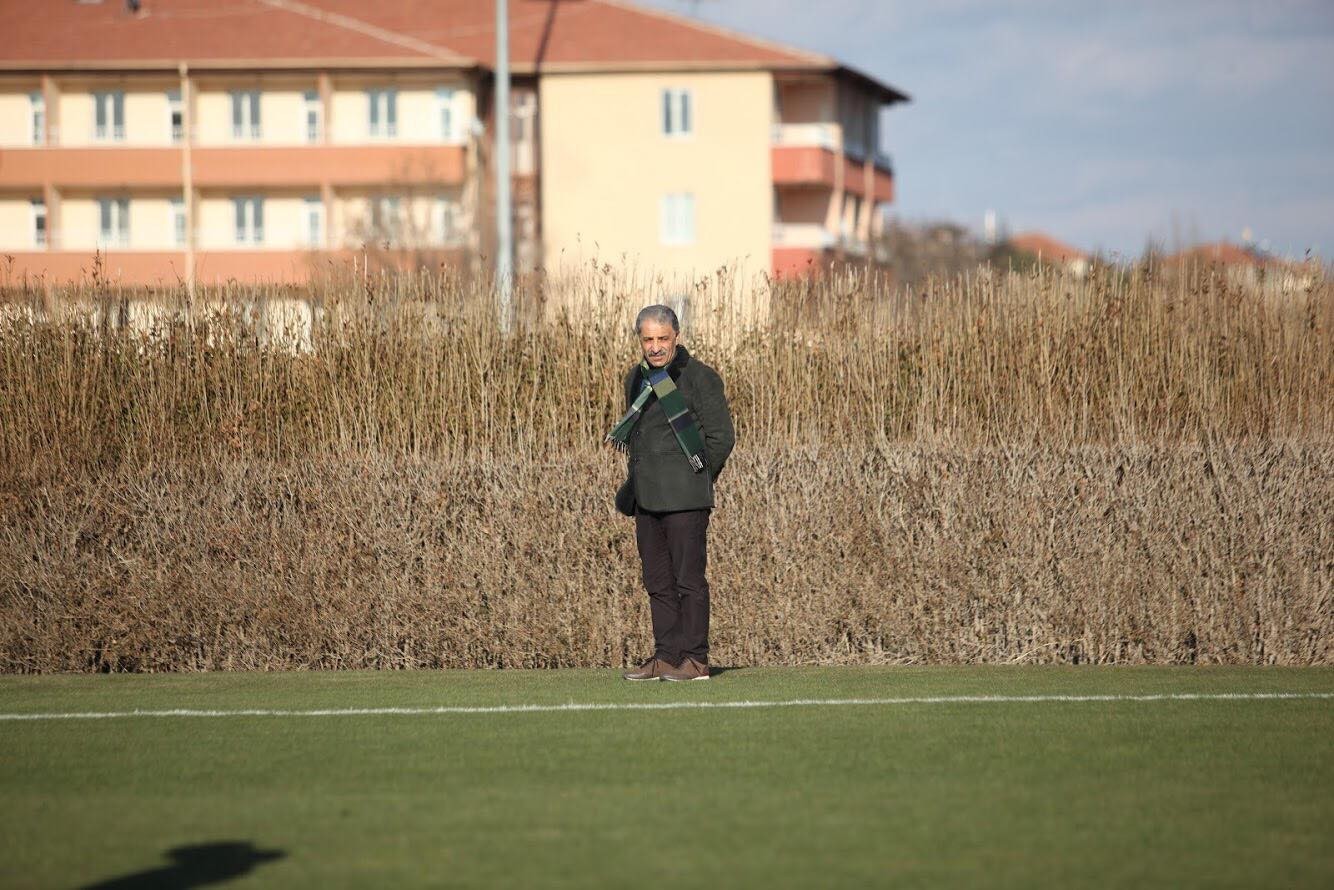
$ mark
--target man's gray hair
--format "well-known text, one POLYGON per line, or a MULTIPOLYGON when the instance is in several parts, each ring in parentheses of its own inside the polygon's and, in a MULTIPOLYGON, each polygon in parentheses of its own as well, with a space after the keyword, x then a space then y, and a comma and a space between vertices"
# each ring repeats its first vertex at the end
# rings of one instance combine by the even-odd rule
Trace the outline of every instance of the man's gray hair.
POLYGON ((635 332, 640 334, 643 321, 650 320, 662 324, 670 324, 674 332, 680 333, 680 324, 676 312, 668 306, 660 304, 655 304, 642 308, 635 319, 635 332))

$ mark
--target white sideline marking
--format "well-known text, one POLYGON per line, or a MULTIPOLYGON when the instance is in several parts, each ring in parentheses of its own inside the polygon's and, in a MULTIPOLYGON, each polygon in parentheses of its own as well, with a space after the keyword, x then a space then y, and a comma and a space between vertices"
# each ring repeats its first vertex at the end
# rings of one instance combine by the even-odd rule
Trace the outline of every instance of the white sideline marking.
POLYGON ((534 704, 479 706, 395 707, 324 709, 246 709, 224 710, 182 709, 92 712, 0 713, 0 721, 92 720, 144 717, 196 717, 209 718, 232 717, 325 717, 399 715, 453 715, 597 711, 642 711, 803 707, 1018 703, 1143 702, 1186 701, 1333 700, 1334 692, 1266 693, 1235 692, 1231 693, 1185 693, 1082 695, 970 695, 882 698, 659 702, 534 704))

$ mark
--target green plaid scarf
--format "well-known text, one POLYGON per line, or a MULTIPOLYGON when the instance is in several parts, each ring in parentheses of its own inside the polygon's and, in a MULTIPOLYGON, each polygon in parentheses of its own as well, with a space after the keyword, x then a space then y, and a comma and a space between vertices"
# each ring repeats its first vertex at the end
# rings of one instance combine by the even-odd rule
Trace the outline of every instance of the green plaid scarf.
POLYGON ((703 439, 697 422, 687 407, 683 396, 671 378, 666 366, 662 368, 652 368, 645 358, 640 362, 642 389, 627 412, 605 438, 622 451, 627 449, 629 437, 651 394, 656 394, 667 416, 676 438, 694 471, 699 473, 703 468, 703 439))

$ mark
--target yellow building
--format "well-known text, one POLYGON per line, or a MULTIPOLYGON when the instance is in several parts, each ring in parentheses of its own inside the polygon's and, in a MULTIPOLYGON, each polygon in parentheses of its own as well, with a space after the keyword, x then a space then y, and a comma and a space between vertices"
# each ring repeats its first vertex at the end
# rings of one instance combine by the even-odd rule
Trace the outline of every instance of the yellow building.
MULTIPOLYGON (((63 280, 87 275, 99 254, 103 276, 124 283, 262 279, 299 283, 328 258, 386 250, 396 256, 456 262, 487 253, 493 246, 491 109, 494 72, 494 8, 490 2, 440 0, 425 17, 410 0, 236 0, 116 0, 40 3, 0 0, 8 36, 0 54, 0 252, 13 257, 8 274, 63 280)), ((790 274, 838 257, 865 258, 894 184, 879 132, 880 110, 906 96, 833 60, 609 0, 511 2, 511 140, 517 268, 555 267, 596 256, 675 276, 698 276, 722 267, 790 274)))

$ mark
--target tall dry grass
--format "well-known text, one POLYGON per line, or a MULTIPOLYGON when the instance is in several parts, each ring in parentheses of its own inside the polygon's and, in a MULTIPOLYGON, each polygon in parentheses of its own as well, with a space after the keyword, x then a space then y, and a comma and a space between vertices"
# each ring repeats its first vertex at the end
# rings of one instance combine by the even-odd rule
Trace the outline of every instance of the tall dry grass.
MULTIPOLYGON (((686 338, 726 379, 742 442, 752 447, 909 440, 986 445, 1197 441, 1201 436, 1328 439, 1334 430, 1328 395, 1334 388, 1334 301, 1329 283, 1282 299, 1254 297, 1206 274, 1173 285, 1142 275, 1105 275, 1092 279, 1001 275, 948 282, 914 295, 895 294, 857 277, 780 288, 769 316, 754 322, 737 313, 732 286, 709 280, 695 294, 686 338)), ((12 320, 0 332, 0 459, 12 466, 44 461, 91 466, 239 453, 278 459, 333 451, 447 457, 494 454, 552 455, 595 445, 620 408, 618 382, 634 351, 628 320, 652 296, 598 269, 563 287, 519 294, 526 319, 505 335, 494 325, 489 292, 446 277, 383 278, 366 287, 346 283, 316 297, 309 353, 263 348, 265 328, 233 307, 277 302, 282 293, 239 287, 201 299, 192 314, 160 315, 154 328, 109 326, 93 293, 67 293, 45 321, 12 320)))
MULTIPOLYGON (((0 327, 0 671, 622 664, 643 655, 647 620, 629 526, 609 509, 622 462, 597 444, 621 409, 619 379, 634 355, 628 319, 656 294, 652 285, 603 266, 566 281, 530 281, 519 291, 513 330, 500 332, 486 285, 431 274, 332 281, 306 294, 236 286, 182 303, 174 293, 142 293, 165 309, 138 314, 90 286, 11 307, 0 327), (276 332, 265 308, 282 305, 301 331, 276 332)), ((723 478, 711 536, 717 660, 738 662, 1007 661, 1329 663, 1334 649, 1334 292, 1328 283, 1279 297, 1240 292, 1205 270, 1169 280, 1143 270, 1074 280, 1051 274, 982 274, 903 294, 855 275, 773 287, 771 302, 722 273, 692 286, 686 342, 724 375, 738 430, 738 451, 723 478)))

